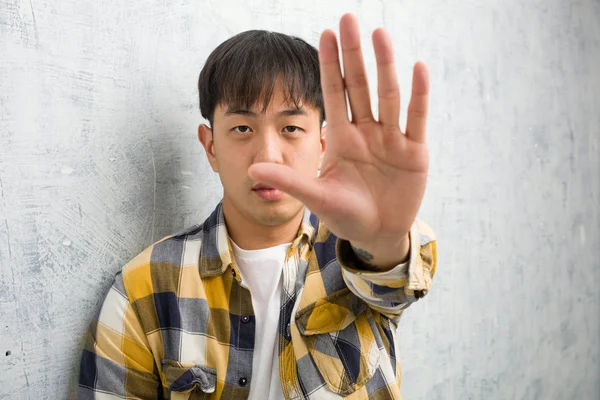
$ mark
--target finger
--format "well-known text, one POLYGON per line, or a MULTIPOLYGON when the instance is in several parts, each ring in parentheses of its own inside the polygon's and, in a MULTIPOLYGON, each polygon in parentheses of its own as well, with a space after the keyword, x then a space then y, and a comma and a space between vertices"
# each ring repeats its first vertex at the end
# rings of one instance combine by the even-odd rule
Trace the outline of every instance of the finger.
POLYGON ((360 123, 373 121, 368 84, 368 80, 364 64, 360 43, 360 37, 358 23, 355 16, 351 14, 345 14, 340 21, 340 39, 342 50, 344 73, 344 83, 348 93, 353 122, 360 123))
POLYGON ((326 30, 321 34, 319 49, 320 75, 324 103, 327 123, 332 126, 343 124, 348 122, 347 108, 344 83, 341 75, 338 51, 337 40, 334 32, 330 30, 326 30))
POLYGON ((427 66, 422 62, 417 62, 414 66, 411 99, 408 108, 408 112, 406 134, 409 139, 421 143, 426 142, 426 122, 428 110, 429 82, 429 78, 427 66))
POLYGON ((379 110, 379 122, 385 125, 399 127, 400 101, 400 93, 394 61, 393 49, 391 39, 388 33, 382 28, 378 28, 373 32, 372 39, 375 52, 377 67, 379 110))
POLYGON ((325 196, 325 191, 321 182, 316 178, 308 177, 289 167, 279 164, 267 162, 261 162, 252 165, 248 170, 249 177, 256 183, 260 183, 280 190, 299 200, 312 211, 316 213, 320 212, 323 208, 325 196))

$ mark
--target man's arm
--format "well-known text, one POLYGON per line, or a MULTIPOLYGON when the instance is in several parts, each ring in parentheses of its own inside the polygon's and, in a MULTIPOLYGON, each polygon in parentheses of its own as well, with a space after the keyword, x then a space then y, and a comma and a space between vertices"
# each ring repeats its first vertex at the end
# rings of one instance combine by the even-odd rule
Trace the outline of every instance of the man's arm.
POLYGON ((383 272, 391 269, 399 264, 407 262, 410 254, 410 241, 408 232, 392 243, 386 243, 380 240, 374 240, 373 243, 359 243, 354 241, 350 241, 351 246, 353 251, 359 259, 365 263, 365 268, 377 272, 383 272))
POLYGON ((81 356, 78 395, 78 399, 88 399, 105 398, 110 394, 124 398, 155 399, 163 399, 162 388, 155 365, 154 359, 140 321, 139 316, 130 301, 124 287, 122 272, 115 275, 114 281, 105 298, 99 312, 89 324, 84 348, 81 356))
MULTIPOLYGON (((397 324, 404 309, 414 302, 428 293, 437 265, 437 244, 435 235, 431 228, 421 220, 416 219, 408 233, 409 243, 408 260, 397 264, 391 268, 381 268, 367 263, 355 253, 350 242, 338 238, 336 245, 336 254, 342 268, 342 275, 349 289, 363 300, 373 309, 390 318, 397 324)), ((403 259, 404 255, 400 254, 397 259, 403 259)))

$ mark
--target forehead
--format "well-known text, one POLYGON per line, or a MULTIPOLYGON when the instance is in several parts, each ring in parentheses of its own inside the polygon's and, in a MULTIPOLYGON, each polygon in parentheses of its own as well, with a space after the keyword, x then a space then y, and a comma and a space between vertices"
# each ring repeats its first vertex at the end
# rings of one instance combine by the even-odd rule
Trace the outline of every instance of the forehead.
POLYGON ((312 116, 313 113, 319 115, 319 109, 301 98, 294 102, 290 94, 285 92, 283 87, 279 81, 274 87, 269 99, 267 99, 267 93, 264 92, 257 96, 254 104, 250 105, 248 101, 244 101, 244 96, 239 96, 237 101, 229 101, 225 100, 217 104, 215 108, 215 115, 219 114, 224 117, 227 117, 239 114, 255 115, 262 114, 281 114, 285 116, 294 115, 301 115, 312 116))

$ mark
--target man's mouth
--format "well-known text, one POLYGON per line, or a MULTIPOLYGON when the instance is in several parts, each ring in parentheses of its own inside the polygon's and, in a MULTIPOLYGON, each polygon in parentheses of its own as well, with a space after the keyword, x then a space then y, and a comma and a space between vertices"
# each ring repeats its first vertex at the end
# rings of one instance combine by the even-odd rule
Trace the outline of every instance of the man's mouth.
POLYGON ((282 198, 282 197, 286 194, 277 189, 265 187, 259 187, 252 190, 260 197, 265 200, 277 200, 282 198))
POLYGON ((269 187, 265 185, 259 184, 257 184, 251 188, 254 190, 263 189, 274 189, 271 187, 269 187))

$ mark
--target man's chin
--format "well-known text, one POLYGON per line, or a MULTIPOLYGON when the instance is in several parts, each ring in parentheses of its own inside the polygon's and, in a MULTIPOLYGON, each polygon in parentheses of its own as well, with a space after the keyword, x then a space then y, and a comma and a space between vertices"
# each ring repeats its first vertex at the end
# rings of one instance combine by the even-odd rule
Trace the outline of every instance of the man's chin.
POLYGON ((259 199, 258 209, 253 213, 255 216, 262 224, 270 226, 278 226, 287 223, 297 215, 300 209, 302 209, 303 204, 298 201, 294 198, 288 195, 284 199, 275 201, 266 201, 259 199))

